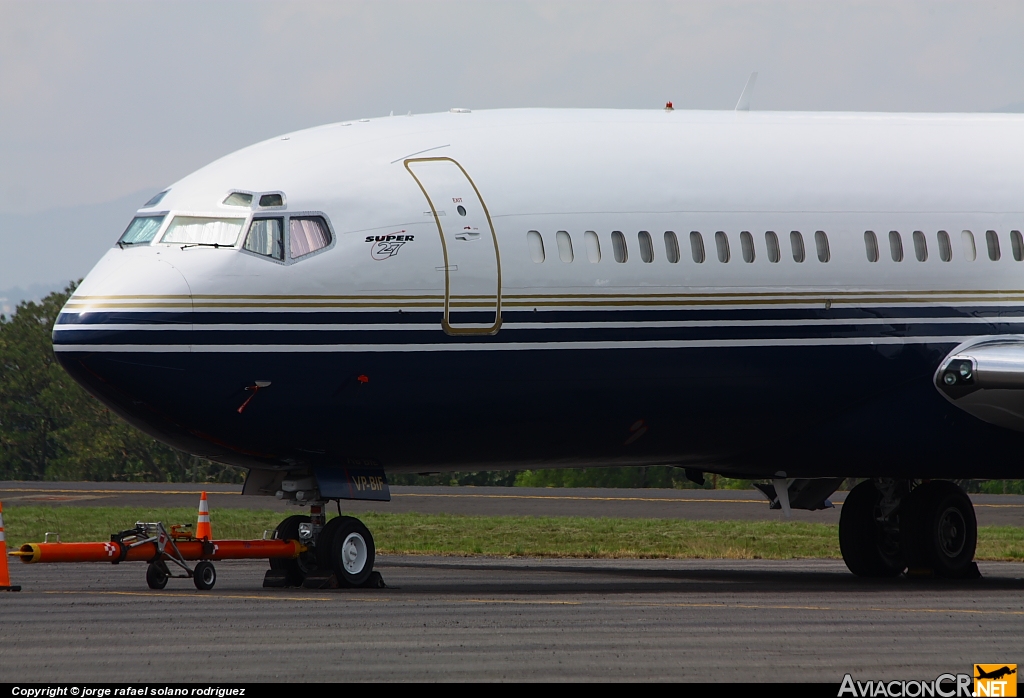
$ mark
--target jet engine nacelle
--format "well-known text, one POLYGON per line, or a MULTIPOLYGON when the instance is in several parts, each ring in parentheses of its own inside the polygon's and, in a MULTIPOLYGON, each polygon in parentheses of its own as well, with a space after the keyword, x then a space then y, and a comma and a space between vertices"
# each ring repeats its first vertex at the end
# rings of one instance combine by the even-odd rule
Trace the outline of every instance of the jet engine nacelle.
POLYGON ((1017 431, 1024 431, 1024 335, 1003 335, 976 338, 960 344, 943 360, 935 374, 935 383, 940 392, 957 407, 984 421, 1017 431))

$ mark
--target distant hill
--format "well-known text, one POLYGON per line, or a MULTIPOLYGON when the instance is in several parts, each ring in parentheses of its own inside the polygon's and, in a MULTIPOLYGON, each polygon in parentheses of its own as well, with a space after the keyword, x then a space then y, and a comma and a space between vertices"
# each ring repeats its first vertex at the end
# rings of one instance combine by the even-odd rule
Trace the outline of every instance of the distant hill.
POLYGON ((27 215, 0 213, 0 287, 0 302, 0 306, 15 306, 21 300, 38 300, 51 291, 63 289, 69 281, 82 278, 114 243, 127 225, 135 211, 155 192, 146 189, 112 201, 96 204, 54 209, 27 215))

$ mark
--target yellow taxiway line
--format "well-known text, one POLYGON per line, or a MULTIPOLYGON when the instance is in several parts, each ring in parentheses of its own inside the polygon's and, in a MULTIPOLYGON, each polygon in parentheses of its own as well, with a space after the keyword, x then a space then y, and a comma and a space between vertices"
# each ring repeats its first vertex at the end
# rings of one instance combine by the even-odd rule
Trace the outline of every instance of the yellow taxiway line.
POLYGON ((48 595, 77 595, 160 598, 164 599, 245 600, 257 600, 301 602, 352 601, 366 603, 403 602, 421 605, 425 602, 458 605, 579 606, 698 609, 747 610, 790 610, 843 613, 856 612, 870 613, 943 614, 970 615, 1024 616, 1024 610, 885 607, 869 606, 841 606, 704 602, 677 603, 667 602, 620 601, 604 599, 591 601, 576 601, 533 599, 471 598, 465 599, 424 599, 418 594, 416 598, 376 597, 354 596, 344 593, 328 596, 279 596, 275 595, 199 593, 107 591, 42 591, 48 595))

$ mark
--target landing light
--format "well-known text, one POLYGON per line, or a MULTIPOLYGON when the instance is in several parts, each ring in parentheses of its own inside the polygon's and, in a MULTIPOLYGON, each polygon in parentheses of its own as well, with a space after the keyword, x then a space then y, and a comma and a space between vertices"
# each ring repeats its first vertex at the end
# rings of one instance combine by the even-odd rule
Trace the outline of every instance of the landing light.
POLYGON ((944 372, 942 378, 943 382, 948 386, 952 386, 959 383, 969 385, 974 383, 973 368, 973 361, 964 359, 951 361, 944 372))

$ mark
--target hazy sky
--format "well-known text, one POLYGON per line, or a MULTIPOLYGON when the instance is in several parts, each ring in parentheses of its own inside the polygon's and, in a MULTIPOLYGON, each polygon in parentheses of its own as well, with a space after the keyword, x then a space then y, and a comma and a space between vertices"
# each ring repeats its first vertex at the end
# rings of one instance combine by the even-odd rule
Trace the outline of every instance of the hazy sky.
MULTIPOLYGON (((120 2, 0 0, 0 244, 49 209, 99 205, 136 194, 140 199, 223 154, 278 133, 339 120, 408 112, 424 113, 462 106, 477 109, 521 106, 658 108, 668 99, 683 108, 732 108, 751 70, 760 72, 751 108, 793 110, 990 111, 1024 103, 1024 2, 724 2, 506 2, 501 0, 389 2, 120 2)), ((20 260, 17 270, 0 259, 0 289, 34 280, 48 283, 68 276, 33 260, 20 260)), ((113 241, 121 230, 79 232, 113 241)), ((126 221, 137 204, 120 203, 126 221)))

